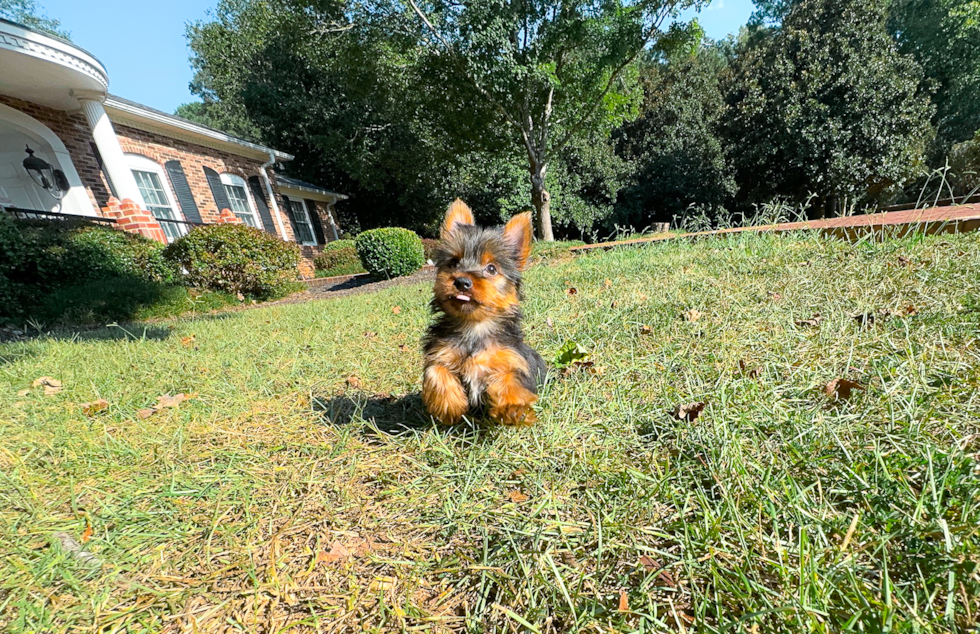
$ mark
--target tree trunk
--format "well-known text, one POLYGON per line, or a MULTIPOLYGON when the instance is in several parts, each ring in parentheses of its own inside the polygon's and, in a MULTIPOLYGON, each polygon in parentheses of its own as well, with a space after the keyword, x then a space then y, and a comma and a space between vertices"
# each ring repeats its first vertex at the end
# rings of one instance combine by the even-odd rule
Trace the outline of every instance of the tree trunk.
POLYGON ((531 160, 530 170, 532 202, 535 210, 537 239, 547 242, 554 241, 550 211, 550 195, 545 188, 545 179, 547 168, 547 163, 531 160))

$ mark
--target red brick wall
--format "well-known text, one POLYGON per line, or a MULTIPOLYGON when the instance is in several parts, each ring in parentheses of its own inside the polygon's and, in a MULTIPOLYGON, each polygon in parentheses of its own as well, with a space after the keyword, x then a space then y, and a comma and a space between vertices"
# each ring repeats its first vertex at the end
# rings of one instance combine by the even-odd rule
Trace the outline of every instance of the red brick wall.
POLYGON ((6 96, 0 94, 0 103, 20 111, 32 117, 52 130, 64 143, 71 157, 75 168, 96 210, 101 210, 107 203, 111 193, 100 171, 98 161, 92 147, 93 141, 90 128, 83 114, 79 112, 69 113, 6 96))
MULTIPOLYGON (((168 161, 178 159, 181 163, 204 223, 218 223, 219 212, 203 169, 205 165, 219 173, 232 173, 247 179, 258 174, 262 161, 247 158, 119 124, 114 122, 114 127, 123 152, 139 154, 153 160, 162 166, 168 161)), ((281 211, 281 199, 274 176, 270 171, 272 184, 287 240, 293 240, 292 229, 288 219, 281 211)), ((276 214, 270 203, 270 213, 276 214)))

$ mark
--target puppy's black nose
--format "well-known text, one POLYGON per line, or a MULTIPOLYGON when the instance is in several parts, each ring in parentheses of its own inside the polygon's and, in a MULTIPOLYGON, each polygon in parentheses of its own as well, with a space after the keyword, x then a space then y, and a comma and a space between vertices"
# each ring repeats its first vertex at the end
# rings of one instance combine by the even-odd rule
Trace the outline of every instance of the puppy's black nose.
POLYGON ((461 291, 467 291, 472 289, 473 284, 471 279, 467 277, 460 277, 455 279, 454 284, 457 289, 461 291))

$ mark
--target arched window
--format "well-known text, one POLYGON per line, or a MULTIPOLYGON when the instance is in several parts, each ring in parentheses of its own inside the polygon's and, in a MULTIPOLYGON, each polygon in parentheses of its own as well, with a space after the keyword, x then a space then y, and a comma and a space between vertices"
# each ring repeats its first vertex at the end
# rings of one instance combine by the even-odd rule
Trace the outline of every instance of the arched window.
POLYGON ((257 228, 262 228, 260 220, 246 183, 242 177, 234 174, 226 173, 219 175, 233 213, 247 225, 257 228))
POLYGON ((169 243, 186 233, 185 225, 181 223, 183 219, 168 180, 162 167, 154 161, 144 156, 136 154, 126 154, 126 160, 132 172, 147 208, 160 223, 169 243))

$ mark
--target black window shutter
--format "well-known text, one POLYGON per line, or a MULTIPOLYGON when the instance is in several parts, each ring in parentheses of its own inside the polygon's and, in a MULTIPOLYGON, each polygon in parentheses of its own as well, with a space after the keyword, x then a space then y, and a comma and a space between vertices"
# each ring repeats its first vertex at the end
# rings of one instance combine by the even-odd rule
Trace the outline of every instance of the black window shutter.
POLYGON ((212 169, 205 167, 203 169, 211 190, 219 212, 223 209, 231 209, 230 203, 225 192, 218 173, 212 169))
POLYGON ((175 194, 178 200, 182 213, 187 221, 195 223, 201 223, 203 222, 181 164, 178 160, 172 160, 165 163, 165 167, 169 176, 175 194))
POLYGON ((326 244, 323 228, 320 217, 317 211, 315 201, 309 199, 305 199, 305 203, 307 208, 308 214, 312 223, 317 244, 321 245, 326 244))
POLYGON ((265 230, 271 234, 276 235, 276 231, 272 216, 268 205, 266 201, 264 190, 258 176, 250 176, 247 180, 264 226, 265 230))

